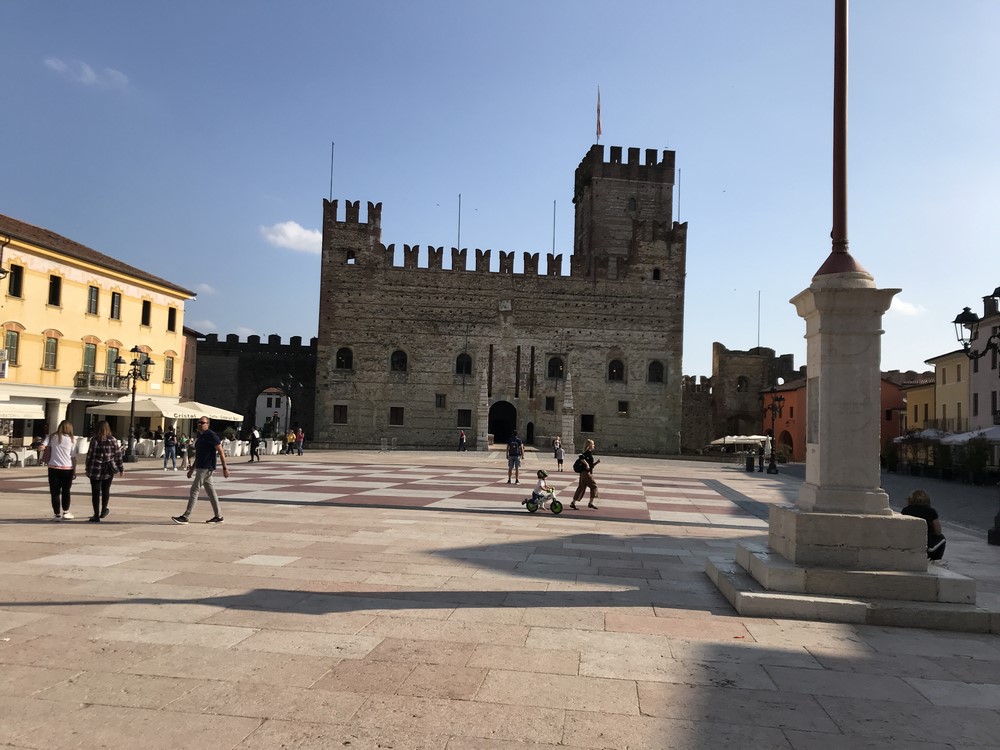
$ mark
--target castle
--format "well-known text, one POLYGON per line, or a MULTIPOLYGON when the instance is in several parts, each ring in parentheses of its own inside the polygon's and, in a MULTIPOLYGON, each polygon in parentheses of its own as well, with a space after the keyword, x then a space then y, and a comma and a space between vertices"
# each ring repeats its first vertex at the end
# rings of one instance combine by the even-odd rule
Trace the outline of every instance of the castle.
POLYGON ((475 249, 475 269, 469 269, 467 248, 451 248, 451 268, 443 267, 444 248, 428 247, 425 266, 420 266, 420 246, 404 245, 401 266, 395 264, 395 246, 381 244, 381 204, 368 203, 366 220, 361 220, 359 202, 348 202, 340 219, 337 201, 324 201, 320 308, 316 355, 316 383, 313 445, 333 447, 370 447, 384 438, 401 448, 454 448, 463 429, 473 449, 487 450, 490 440, 503 444, 516 429, 526 442, 547 446, 556 435, 571 452, 593 437, 602 451, 645 454, 675 454, 680 452, 682 401, 682 351, 687 225, 673 221, 674 151, 647 149, 640 164, 640 148, 611 147, 608 159, 602 145, 594 145, 576 168, 574 249, 568 277, 562 273, 563 255, 547 254, 544 274, 539 272, 539 254, 523 253, 523 271, 515 272, 514 252, 499 253, 499 271, 490 271, 491 251, 475 249))

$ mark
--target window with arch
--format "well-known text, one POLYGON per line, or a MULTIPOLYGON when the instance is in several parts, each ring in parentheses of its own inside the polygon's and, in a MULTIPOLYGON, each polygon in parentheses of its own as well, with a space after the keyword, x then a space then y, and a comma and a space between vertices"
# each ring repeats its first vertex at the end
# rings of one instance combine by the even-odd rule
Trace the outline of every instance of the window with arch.
POLYGON ((395 350, 390 357, 390 372, 407 372, 407 354, 401 350, 395 350))
POLYGON ((335 361, 335 368, 339 370, 349 370, 353 369, 353 352, 350 348, 344 347, 337 350, 335 361))
POLYGON ((348 251, 346 260, 346 264, 351 265, 356 264, 356 257, 354 251, 348 251))
POLYGON ((547 374, 548 378, 562 379, 564 376, 564 363, 561 357, 553 357, 548 360, 547 374))
POLYGON ((472 358, 467 354, 462 352, 456 359, 455 374, 460 375, 472 375, 472 358))
POLYGON ((749 377, 740 375, 737 379, 737 392, 747 392, 749 389, 749 377))
POLYGON ((622 382, 624 379, 624 365, 622 361, 614 358, 608 365, 608 380, 614 382, 622 382))
POLYGON ((635 198, 631 197, 628 201, 628 211, 635 211, 637 208, 637 203, 635 198))
POLYGON ((648 368, 647 381, 651 383, 664 383, 664 369, 663 364, 659 361, 654 360, 650 362, 648 368))
POLYGON ((661 280, 661 270, 658 268, 654 268, 652 272, 652 280, 657 281, 661 280))
POLYGON ((5 333, 5 348, 7 355, 7 361, 9 365, 14 366, 19 364, 18 355, 19 357, 19 332, 16 330, 7 329, 5 333))

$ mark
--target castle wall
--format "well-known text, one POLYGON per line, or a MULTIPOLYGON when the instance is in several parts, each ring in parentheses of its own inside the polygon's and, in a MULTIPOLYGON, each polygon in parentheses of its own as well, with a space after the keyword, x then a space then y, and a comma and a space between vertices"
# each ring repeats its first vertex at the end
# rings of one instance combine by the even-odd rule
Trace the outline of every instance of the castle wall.
MULTIPOLYGON (((561 275, 559 258, 549 255, 542 269, 535 254, 525 254, 524 272, 514 272, 513 253, 501 253, 498 273, 489 271, 490 250, 476 250, 476 270, 441 269, 442 248, 428 252, 428 267, 418 267, 419 253, 413 245, 404 247, 403 266, 394 266, 395 247, 381 245, 381 204, 368 203, 368 215, 362 223, 358 203, 348 203, 342 220, 336 202, 325 202, 319 331, 317 348, 315 440, 334 446, 370 446, 394 437, 400 447, 455 447, 459 428, 464 428, 473 445, 483 450, 490 406, 506 401, 517 410, 516 429, 545 446, 554 434, 579 447, 589 437, 608 452, 673 454, 679 452, 681 431, 683 303, 687 225, 670 224, 669 200, 654 211, 654 202, 643 197, 650 186, 640 185, 627 196, 608 191, 595 197, 587 186, 578 192, 578 223, 583 204, 591 205, 588 225, 596 229, 587 248, 589 271, 580 273, 575 255, 570 276, 561 275), (604 204, 612 194, 612 204, 639 195, 648 213, 615 223, 607 219, 619 209, 604 204), (396 349, 407 353, 407 372, 392 372, 389 360, 396 349), (548 364, 552 357, 562 358, 568 378, 549 377, 548 364), (471 374, 456 374, 456 360, 461 353, 472 357, 471 374), (649 382, 649 364, 654 361, 663 366, 663 382, 649 382), (616 359, 625 365, 621 381, 609 376, 609 364, 616 359), (350 350, 351 367, 337 367, 339 350, 350 350), (391 409, 402 409, 403 425, 389 425, 391 409), (460 421, 459 409, 472 417, 468 427, 460 421), (574 435, 565 436, 566 424, 573 424, 574 435)), ((582 173, 596 169, 603 151, 592 149, 577 171, 578 188, 582 173)), ((672 152, 669 164, 656 162, 657 180, 672 172, 672 152)), ((452 258, 465 258, 465 250, 452 248, 452 258)), ((608 171, 629 168, 611 163, 608 171)))

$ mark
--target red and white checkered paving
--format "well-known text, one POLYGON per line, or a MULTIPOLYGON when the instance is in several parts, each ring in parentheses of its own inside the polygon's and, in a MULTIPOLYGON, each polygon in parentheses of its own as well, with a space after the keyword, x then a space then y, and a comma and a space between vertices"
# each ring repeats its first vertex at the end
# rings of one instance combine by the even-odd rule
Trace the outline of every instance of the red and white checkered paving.
MULTIPOLYGON (((504 466, 404 466, 373 463, 330 464, 304 458, 279 458, 252 464, 230 459, 231 476, 227 479, 216 473, 216 485, 223 503, 233 505, 229 512, 236 515, 239 503, 269 503, 286 507, 314 505, 335 505, 424 508, 503 513, 526 513, 520 501, 530 494, 536 480, 534 467, 521 472, 521 484, 507 484, 504 466)), ((565 507, 564 515, 599 519, 765 528, 766 523, 716 491, 708 482, 694 478, 646 477, 607 471, 596 474, 599 487, 598 510, 587 508, 586 495, 576 512, 568 508, 579 479, 570 470, 550 473, 548 481, 565 507)), ((186 497, 189 484, 185 471, 163 471, 146 467, 115 479, 111 495, 165 503, 164 512, 175 512, 186 497)), ((5 475, 2 479, 30 494, 38 494, 41 512, 48 513, 48 490, 45 475, 34 473, 30 476, 5 475)), ((79 518, 89 510, 89 483, 81 475, 73 486, 73 508, 79 518)))

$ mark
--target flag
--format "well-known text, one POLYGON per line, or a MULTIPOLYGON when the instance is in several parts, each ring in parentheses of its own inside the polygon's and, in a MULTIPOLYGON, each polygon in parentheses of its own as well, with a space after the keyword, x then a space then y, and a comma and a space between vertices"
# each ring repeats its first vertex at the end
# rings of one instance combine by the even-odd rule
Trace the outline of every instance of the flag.
POLYGON ((601 122, 601 113, 600 90, 598 85, 597 94, 597 110, 596 133, 597 141, 599 144, 599 140, 602 133, 601 122))

